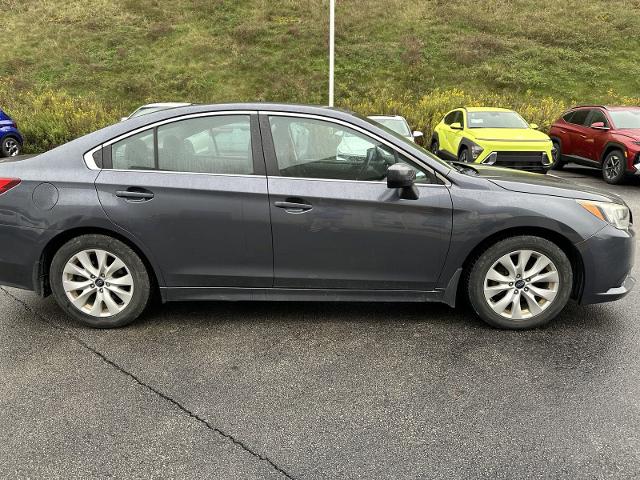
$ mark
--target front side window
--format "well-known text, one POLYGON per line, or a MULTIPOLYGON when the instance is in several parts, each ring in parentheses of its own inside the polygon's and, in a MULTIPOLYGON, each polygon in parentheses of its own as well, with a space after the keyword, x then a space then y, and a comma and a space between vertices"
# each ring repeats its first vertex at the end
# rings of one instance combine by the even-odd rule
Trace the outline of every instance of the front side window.
POLYGON ((112 145, 112 161, 114 169, 157 170, 196 173, 229 174, 254 174, 251 141, 250 117, 246 115, 219 115, 182 120, 158 126, 155 132, 156 138, 152 129, 130 137, 112 145))
POLYGON ((609 123, 605 114, 600 110, 593 110, 591 116, 589 120, 589 124, 591 125, 595 123, 601 122, 603 123, 605 127, 609 127, 609 123))
POLYGON ((459 111, 453 111, 446 115, 444 119, 444 123, 447 125, 450 125, 456 121, 455 119, 458 112, 459 111))
POLYGON ((451 123, 459 123, 463 128, 464 126, 464 116, 462 111, 459 110, 454 112, 453 122, 451 123))
POLYGON ((385 181, 388 167, 396 163, 405 163, 416 171, 417 183, 437 183, 435 175, 430 172, 425 172, 411 163, 401 154, 381 143, 352 129, 326 121, 313 119, 278 116, 269 117, 278 168, 282 176, 289 177, 370 181, 385 181))
POLYGON ((469 128, 498 128, 521 129, 529 128, 528 124, 520 115, 515 112, 507 111, 474 111, 468 113, 469 128))

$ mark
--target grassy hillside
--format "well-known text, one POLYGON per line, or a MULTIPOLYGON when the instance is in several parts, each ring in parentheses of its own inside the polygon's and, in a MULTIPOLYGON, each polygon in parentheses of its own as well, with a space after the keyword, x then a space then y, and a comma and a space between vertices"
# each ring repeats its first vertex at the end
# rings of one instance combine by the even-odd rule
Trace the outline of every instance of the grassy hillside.
MULTIPOLYGON (((5 0, 2 30, 6 41, 0 57, 0 106, 25 118, 17 118, 27 130, 33 128, 34 148, 47 148, 65 138, 114 120, 143 102, 165 100, 204 102, 260 100, 326 103, 328 0, 9 0, 5 0), (58 102, 84 112, 75 120, 65 120, 58 102), (58 122, 59 134, 40 142, 40 135, 47 134, 49 122, 58 122), (46 104, 59 115, 46 112, 46 104)), ((433 116, 459 101, 473 99, 534 108, 544 98, 547 110, 533 113, 539 123, 571 102, 613 101, 635 102, 640 93, 640 37, 636 33, 640 20, 640 0, 489 0, 482 2, 474 0, 337 0, 337 103, 361 109, 402 110, 428 131, 430 114, 411 112, 418 103, 429 104, 434 90, 440 90, 433 116)))

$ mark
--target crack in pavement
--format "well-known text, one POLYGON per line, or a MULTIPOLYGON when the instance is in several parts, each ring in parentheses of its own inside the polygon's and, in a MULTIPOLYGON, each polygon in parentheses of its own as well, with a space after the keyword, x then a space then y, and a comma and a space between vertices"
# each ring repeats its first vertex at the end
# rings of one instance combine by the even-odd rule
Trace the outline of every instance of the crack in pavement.
POLYGON ((212 425, 205 419, 191 411, 179 402, 145 382, 135 375, 119 365, 66 328, 53 322, 42 314, 35 310, 22 300, 12 294, 3 287, 0 287, 1 291, 43 322, 59 331, 65 336, 96 356, 102 361, 119 372, 127 376, 141 386, 170 403, 189 416, 205 426, 206 428, 228 440, 243 450, 259 460, 267 463, 275 470, 288 479, 295 480, 292 476, 268 457, 256 452, 244 443, 236 438, 232 435, 212 425))

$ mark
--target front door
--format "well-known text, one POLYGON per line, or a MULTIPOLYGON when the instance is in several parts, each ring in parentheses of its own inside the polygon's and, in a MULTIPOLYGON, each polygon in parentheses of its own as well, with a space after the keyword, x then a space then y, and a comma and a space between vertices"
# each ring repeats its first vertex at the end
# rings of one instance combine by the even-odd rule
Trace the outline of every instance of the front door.
POLYGON ((160 267, 167 287, 215 287, 220 286, 271 287, 273 279, 272 250, 267 185, 256 114, 217 114, 170 122, 146 130, 104 147, 103 152, 108 168, 103 169, 95 182, 100 201, 110 220, 132 234, 151 254, 160 267))
POLYGON ((448 188, 439 181, 433 172, 420 169, 417 182, 420 195, 418 200, 400 200, 398 191, 386 187, 386 170, 392 163, 405 162, 416 168, 414 164, 384 143, 371 137, 356 127, 352 128, 335 121, 307 116, 288 116, 284 114, 261 115, 261 128, 269 170, 269 187, 274 249, 274 283, 275 287, 407 290, 432 290, 437 283, 448 249, 452 225, 452 205, 448 188))

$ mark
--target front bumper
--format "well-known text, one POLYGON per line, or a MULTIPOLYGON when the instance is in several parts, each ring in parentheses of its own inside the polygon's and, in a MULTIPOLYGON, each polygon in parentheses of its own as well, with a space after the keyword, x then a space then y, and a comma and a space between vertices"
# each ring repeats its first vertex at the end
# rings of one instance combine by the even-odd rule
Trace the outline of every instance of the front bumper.
POLYGON ((587 240, 576 245, 582 258, 584 269, 584 276, 582 284, 582 290, 578 297, 579 303, 583 305, 607 302, 617 300, 627 295, 632 290, 637 280, 631 275, 635 256, 635 234, 633 230, 626 232, 611 226, 607 226, 587 240))
POLYGON ((472 161, 475 163, 538 172, 549 170, 553 164, 553 158, 552 145, 539 146, 514 144, 497 147, 496 145, 484 144, 478 142, 477 144, 484 149, 480 155, 472 161))

